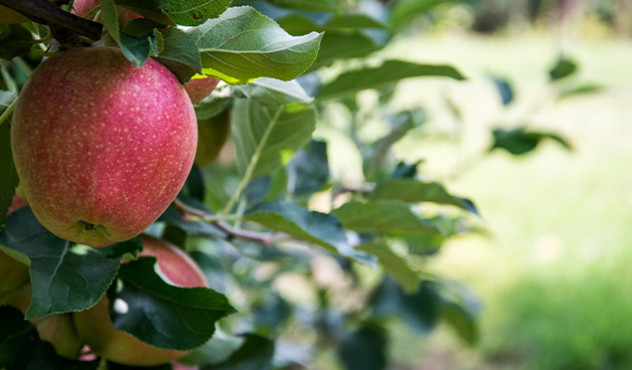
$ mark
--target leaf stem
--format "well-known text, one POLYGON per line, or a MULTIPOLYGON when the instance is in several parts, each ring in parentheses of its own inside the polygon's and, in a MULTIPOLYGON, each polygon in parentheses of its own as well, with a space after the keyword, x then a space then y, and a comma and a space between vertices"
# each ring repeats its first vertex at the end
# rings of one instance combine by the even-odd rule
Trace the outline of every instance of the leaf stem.
POLYGON ((12 113, 14 109, 17 102, 17 98, 13 100, 13 101, 8 107, 5 112, 1 115, 0 116, 0 126, 5 122, 12 113))
POLYGON ((285 105, 281 105, 276 111, 261 140, 252 158, 240 183, 221 213, 224 214, 228 214, 231 210, 249 183, 253 175, 267 142, 282 113, 285 108, 285 105))

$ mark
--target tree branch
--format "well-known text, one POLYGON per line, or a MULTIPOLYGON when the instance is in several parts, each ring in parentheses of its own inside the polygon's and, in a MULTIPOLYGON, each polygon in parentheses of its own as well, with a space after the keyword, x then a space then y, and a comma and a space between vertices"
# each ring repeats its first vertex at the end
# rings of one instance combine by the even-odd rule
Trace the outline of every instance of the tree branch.
POLYGON ((80 17, 65 11, 59 8, 45 0, 0 0, 0 4, 12 9, 22 14, 32 20, 36 22, 49 25, 51 29, 56 28, 64 28, 94 40, 99 39, 101 35, 103 26, 100 24, 80 17))

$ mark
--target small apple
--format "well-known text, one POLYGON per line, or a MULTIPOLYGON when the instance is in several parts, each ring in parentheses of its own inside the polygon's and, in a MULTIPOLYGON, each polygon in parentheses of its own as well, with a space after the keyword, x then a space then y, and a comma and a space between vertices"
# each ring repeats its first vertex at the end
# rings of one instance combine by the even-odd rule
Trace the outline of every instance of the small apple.
POLYGON ((212 93, 215 88, 216 88, 220 81, 219 79, 207 77, 197 78, 192 79, 185 83, 185 88, 193 104, 195 104, 202 100, 212 93))
POLYGON ((194 162, 200 167, 204 167, 210 164, 216 159, 229 137, 231 128, 230 123, 230 109, 226 109, 219 114, 211 118, 198 120, 198 144, 194 162))
MULTIPOLYGON (((138 366, 152 366, 171 362, 185 355, 186 351, 169 350, 156 348, 143 342, 129 334, 115 328, 112 323, 109 314, 110 301, 106 295, 91 309, 73 314, 75 325, 80 338, 91 348, 93 352, 113 362, 125 365, 138 366)), ((184 287, 202 287, 209 286, 202 271, 188 255, 180 249, 166 242, 146 235, 142 235, 143 249, 139 256, 152 256, 156 258, 158 267, 163 277, 173 285, 184 287)))
POLYGON ((59 237, 95 247, 101 247, 137 236, 161 215, 180 191, 192 167, 197 143, 197 125, 194 109, 184 87, 166 67, 151 58, 140 69, 129 62, 117 47, 86 47, 61 52, 46 60, 36 69, 22 90, 16 105, 11 126, 11 141, 15 164, 23 190, 35 215, 42 225, 59 237))
MULTIPOLYGON (((79 338, 75 329, 71 314, 60 314, 30 319, 29 320, 35 327, 41 340, 46 341, 51 343, 59 355, 71 359, 76 359, 80 356, 80 351, 83 345, 79 338)), ((31 303, 32 297, 32 289, 29 283, 24 288, 12 295, 8 302, 8 305, 20 309, 24 315, 31 303)))

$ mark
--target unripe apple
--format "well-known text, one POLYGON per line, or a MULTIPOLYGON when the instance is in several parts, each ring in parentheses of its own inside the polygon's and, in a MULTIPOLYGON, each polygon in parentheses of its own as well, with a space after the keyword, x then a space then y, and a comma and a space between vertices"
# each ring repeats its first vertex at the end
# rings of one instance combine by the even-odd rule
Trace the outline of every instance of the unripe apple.
POLYGON ((75 242, 98 247, 129 239, 139 234, 160 216, 180 191, 193 164, 197 142, 197 127, 194 109, 184 87, 166 67, 151 58, 140 69, 129 62, 117 48, 106 47, 75 48, 56 54, 42 63, 34 72, 24 87, 17 101, 11 127, 12 150, 22 189, 37 219, 55 235, 75 242))
POLYGON ((220 81, 219 79, 207 77, 202 78, 198 78, 192 79, 185 83, 185 87, 190 98, 193 104, 197 103, 205 98, 210 95, 217 86, 220 81))
POLYGON ((227 140, 230 134, 230 110, 227 109, 212 118, 198 120, 198 145, 195 158, 195 162, 198 166, 203 167, 209 165, 216 159, 227 140))
MULTIPOLYGON (((0 249, 0 305, 2 305, 7 298, 7 295, 27 282, 29 275, 28 266, 16 260, 0 249)), ((8 211, 7 216, 18 209, 28 205, 25 199, 24 199, 17 192, 13 197, 12 203, 8 211)))
MULTIPOLYGON (((71 359, 77 359, 83 346, 75 329, 71 314, 57 314, 38 318, 28 319, 35 327, 41 340, 46 341, 51 343, 59 355, 71 359)), ((24 315, 31 303, 32 297, 32 289, 29 283, 24 289, 11 297, 7 304, 21 310, 24 315)))
MULTIPOLYGON (((81 339, 90 346, 93 352, 113 362, 125 365, 138 366, 151 366, 167 363, 183 356, 188 352, 156 348, 143 342, 129 334, 119 330, 114 327, 109 315, 110 302, 106 294, 92 309, 73 314, 75 325, 81 339)), ((154 256, 157 260, 157 264, 163 276, 171 284, 183 287, 204 287, 208 285, 204 274, 191 258, 184 252, 178 248, 161 240, 148 236, 142 235, 143 249, 139 256, 154 256)))

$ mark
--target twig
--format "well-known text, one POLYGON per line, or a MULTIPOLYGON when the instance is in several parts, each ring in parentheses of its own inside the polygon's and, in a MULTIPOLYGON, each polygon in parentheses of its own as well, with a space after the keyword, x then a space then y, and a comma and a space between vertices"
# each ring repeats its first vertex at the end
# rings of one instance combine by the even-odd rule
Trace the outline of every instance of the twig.
POLYGON ((12 113, 14 109, 17 102, 17 98, 13 100, 13 101, 2 115, 0 115, 0 125, 2 125, 2 123, 8 119, 8 118, 12 113))
POLYGON ((0 4, 12 9, 32 20, 36 22, 49 25, 53 29, 57 29, 64 28, 94 40, 99 39, 102 33, 102 25, 96 22, 91 21, 62 10, 45 0, 0 0, 0 4))

